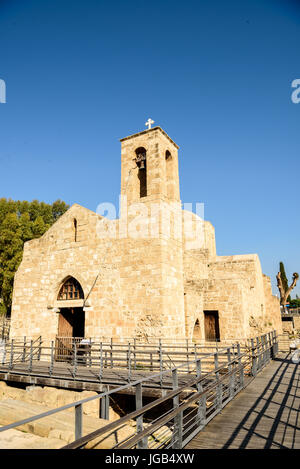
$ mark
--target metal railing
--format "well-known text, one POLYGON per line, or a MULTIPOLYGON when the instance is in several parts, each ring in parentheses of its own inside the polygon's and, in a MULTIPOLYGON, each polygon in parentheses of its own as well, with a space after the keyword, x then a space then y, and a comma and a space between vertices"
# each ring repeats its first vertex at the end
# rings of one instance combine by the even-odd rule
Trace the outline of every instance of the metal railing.
POLYGON ((66 449, 74 449, 88 447, 94 447, 107 439, 111 442, 110 447, 116 449, 124 449, 137 448, 143 449, 182 448, 216 415, 236 396, 278 352, 277 332, 273 331, 262 336, 247 340, 242 343, 220 348, 212 353, 208 353, 202 356, 193 356, 193 360, 176 365, 147 377, 129 383, 114 389, 38 415, 0 428, 0 432, 13 428, 24 427, 34 421, 74 407, 75 413, 74 442, 62 447, 66 449), (102 407, 101 415, 108 418, 109 399, 112 394, 124 392, 130 388, 135 390, 136 410, 107 425, 87 435, 83 435, 83 406, 88 402, 98 399, 102 407), (158 378, 172 383, 171 389, 161 397, 143 406, 143 387, 146 382, 156 382, 158 378), (131 433, 122 438, 122 430, 125 426, 131 433), (178 383, 182 376, 186 377, 183 385, 178 383))
POLYGON ((16 364, 28 362, 28 370, 32 372, 33 360, 40 360, 42 339, 39 337, 34 340, 32 339, 27 341, 25 337, 23 342, 19 342, 14 339, 10 341, 4 341, 2 345, 2 357, 0 361, 2 366, 8 366, 8 370, 12 370, 16 364))
MULTIPOLYGON (((10 341, 5 341, 2 348, 2 360, 0 356, 0 365, 7 368, 11 371, 41 373, 45 376, 62 378, 62 363, 67 364, 71 370, 73 379, 79 378, 83 370, 92 369, 94 378, 102 382, 105 371, 112 369, 124 370, 127 381, 131 382, 133 373, 140 372, 161 372, 186 362, 189 372, 189 362, 201 356, 205 361, 205 356, 225 347, 232 342, 207 342, 194 343, 188 340, 172 344, 167 341, 159 340, 144 344, 133 339, 122 342, 111 340, 104 342, 91 338, 87 339, 67 337, 59 337, 51 341, 47 341, 39 337, 34 340, 25 337, 21 338, 15 338, 10 341)), ((244 347, 247 341, 244 341, 242 346, 244 347)))
POLYGON ((0 335, 0 339, 3 340, 7 340, 9 336, 10 328, 10 318, 3 316, 4 317, 0 318, 0 331, 1 329, 0 335))

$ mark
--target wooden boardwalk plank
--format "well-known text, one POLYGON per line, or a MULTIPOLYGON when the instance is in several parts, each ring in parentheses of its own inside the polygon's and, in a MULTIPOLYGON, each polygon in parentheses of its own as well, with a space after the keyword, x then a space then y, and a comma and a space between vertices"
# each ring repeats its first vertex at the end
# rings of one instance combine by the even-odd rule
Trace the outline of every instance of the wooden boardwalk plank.
POLYGON ((195 437, 188 444, 184 449, 278 449, 283 448, 300 449, 300 421, 299 416, 300 398, 299 365, 292 363, 290 354, 282 353, 273 361, 239 394, 195 437))

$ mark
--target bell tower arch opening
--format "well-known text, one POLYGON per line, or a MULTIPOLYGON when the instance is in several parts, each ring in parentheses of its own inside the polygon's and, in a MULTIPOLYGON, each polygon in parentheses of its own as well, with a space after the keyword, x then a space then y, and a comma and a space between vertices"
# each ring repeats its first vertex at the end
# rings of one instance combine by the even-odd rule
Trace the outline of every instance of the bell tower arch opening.
POLYGON ((138 168, 139 190, 139 192, 140 198, 148 196, 147 195, 147 167, 146 154, 146 150, 144 147, 140 147, 135 150, 136 157, 135 160, 138 168))
POLYGON ((166 150, 165 154, 166 172, 166 193, 168 198, 173 199, 175 194, 174 189, 175 178, 174 169, 174 160, 170 151, 166 150))

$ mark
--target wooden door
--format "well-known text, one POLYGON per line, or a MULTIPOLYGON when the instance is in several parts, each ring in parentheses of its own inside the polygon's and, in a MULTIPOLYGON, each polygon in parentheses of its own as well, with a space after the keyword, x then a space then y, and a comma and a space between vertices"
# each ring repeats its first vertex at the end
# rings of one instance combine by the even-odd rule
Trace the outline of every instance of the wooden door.
POLYGON ((208 311, 204 312, 205 316, 205 339, 209 341, 215 341, 219 340, 220 336, 219 335, 219 326, 218 313, 217 311, 213 311, 209 312, 208 311))
POLYGON ((68 357, 72 355, 73 341, 73 315, 71 310, 66 308, 62 308, 59 314, 58 329, 58 336, 56 340, 56 360, 64 360, 68 357))
POLYGON ((71 313, 68 309, 62 309, 59 315, 58 333, 58 337, 72 337, 73 335, 73 321, 71 313))

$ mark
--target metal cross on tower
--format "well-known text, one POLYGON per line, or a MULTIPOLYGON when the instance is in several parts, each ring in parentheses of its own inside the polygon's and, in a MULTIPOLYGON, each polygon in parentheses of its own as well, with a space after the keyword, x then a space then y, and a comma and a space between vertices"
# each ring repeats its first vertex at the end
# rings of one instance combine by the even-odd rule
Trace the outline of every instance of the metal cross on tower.
POLYGON ((149 118, 147 122, 146 121, 145 126, 148 126, 148 129, 151 129, 151 125, 155 122, 153 120, 149 118))

